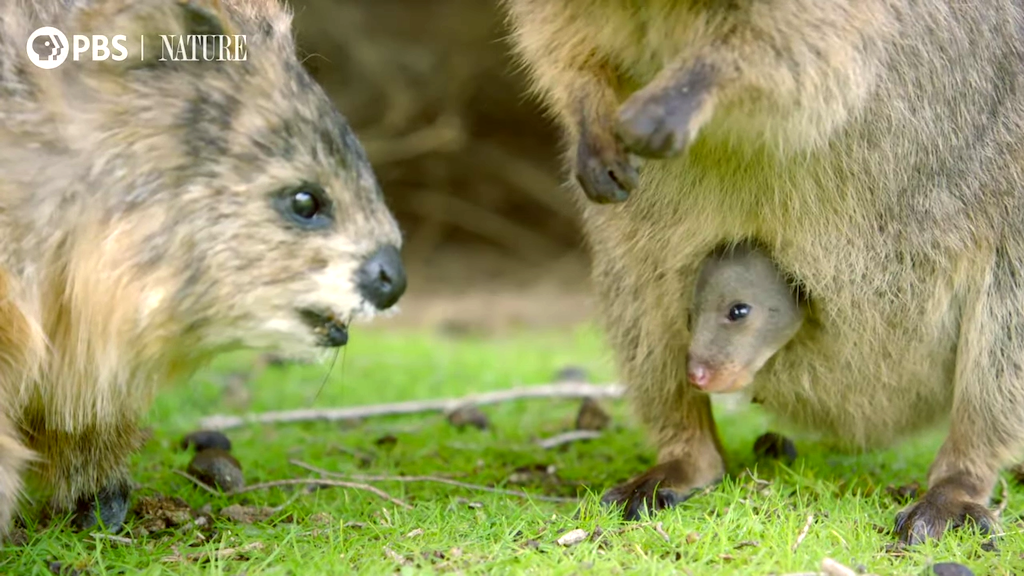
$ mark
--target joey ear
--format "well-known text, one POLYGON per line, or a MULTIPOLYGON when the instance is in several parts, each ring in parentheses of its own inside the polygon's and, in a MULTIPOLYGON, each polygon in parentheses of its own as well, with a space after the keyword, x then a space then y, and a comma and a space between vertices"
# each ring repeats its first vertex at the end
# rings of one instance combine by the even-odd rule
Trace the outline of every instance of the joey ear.
POLYGON ((191 35, 229 35, 233 33, 231 24, 221 7, 219 0, 94 0, 83 10, 78 19, 80 34, 96 34, 112 38, 117 35, 125 36, 124 46, 129 56, 121 61, 108 60, 99 64, 131 68, 152 66, 161 64, 161 49, 174 38, 191 35))

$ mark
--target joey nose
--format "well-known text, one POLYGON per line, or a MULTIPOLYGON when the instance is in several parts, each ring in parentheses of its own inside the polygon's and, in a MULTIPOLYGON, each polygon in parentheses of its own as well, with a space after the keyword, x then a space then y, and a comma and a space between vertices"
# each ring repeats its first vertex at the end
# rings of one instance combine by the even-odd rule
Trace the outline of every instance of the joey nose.
POLYGON ((404 267, 398 249, 391 245, 387 245, 370 254, 357 270, 356 275, 356 284, 360 294, 377 308, 383 310, 391 307, 398 301, 405 291, 407 283, 404 267))
POLYGON ((690 362, 688 368, 687 375, 690 383, 700 388, 704 388, 708 383, 710 375, 708 369, 700 363, 690 362))

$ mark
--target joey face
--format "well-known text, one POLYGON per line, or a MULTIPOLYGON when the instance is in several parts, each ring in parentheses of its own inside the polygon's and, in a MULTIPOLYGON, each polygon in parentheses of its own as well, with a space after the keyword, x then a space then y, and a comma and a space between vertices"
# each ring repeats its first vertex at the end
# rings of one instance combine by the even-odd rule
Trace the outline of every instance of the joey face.
POLYGON ((692 385, 706 392, 724 393, 739 391, 750 384, 758 370, 795 335, 803 321, 803 312, 789 287, 765 257, 740 254, 721 260, 708 260, 699 278, 690 318, 691 341, 687 361, 688 379, 692 385))

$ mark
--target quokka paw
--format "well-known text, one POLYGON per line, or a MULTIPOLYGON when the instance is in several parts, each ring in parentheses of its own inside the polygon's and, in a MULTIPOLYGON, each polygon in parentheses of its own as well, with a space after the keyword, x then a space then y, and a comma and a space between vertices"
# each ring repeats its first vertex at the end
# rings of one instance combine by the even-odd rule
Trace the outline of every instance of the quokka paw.
POLYGON ((601 134, 586 128, 581 131, 581 136, 577 145, 574 170, 576 179, 585 194, 591 201, 601 204, 621 203, 628 199, 631 192, 637 188, 639 181, 639 172, 628 152, 612 134, 601 134))
POLYGON ((973 527, 983 534, 991 534, 998 524, 998 520, 984 505, 958 498, 940 486, 925 493, 923 497, 897 514, 895 520, 895 532, 900 542, 909 545, 919 544, 929 539, 940 539, 947 529, 957 529, 965 527, 973 527))
POLYGON ((122 530, 130 505, 131 488, 129 482, 117 482, 106 487, 93 494, 80 497, 77 503, 72 520, 72 525, 75 529, 84 531, 95 527, 99 522, 108 533, 116 534, 122 530))
POLYGON ((618 110, 617 137, 629 151, 646 158, 668 158, 682 153, 693 140, 710 115, 713 107, 713 76, 710 69, 704 66, 693 66, 674 82, 652 85, 640 90, 630 97, 618 110))
POLYGON ((658 511, 670 508, 687 500, 701 487, 695 486, 689 481, 691 477, 682 461, 672 460, 653 467, 641 475, 608 490, 601 499, 602 503, 610 506, 623 505, 622 515, 625 520, 639 520, 645 515, 652 515, 658 511))

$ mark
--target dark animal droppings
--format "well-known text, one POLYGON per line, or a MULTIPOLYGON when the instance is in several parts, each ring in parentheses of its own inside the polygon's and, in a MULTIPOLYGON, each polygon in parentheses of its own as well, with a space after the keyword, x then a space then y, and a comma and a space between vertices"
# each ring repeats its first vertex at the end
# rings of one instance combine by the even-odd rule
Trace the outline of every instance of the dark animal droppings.
POLYGON ((585 398, 581 404, 576 420, 575 426, 577 430, 588 430, 599 431, 605 429, 611 421, 610 415, 592 398, 585 398))
POLYGON ((197 453, 210 448, 214 448, 228 452, 232 449, 230 441, 222 432, 210 430, 201 430, 190 433, 181 440, 180 447, 182 450, 186 450, 193 445, 197 453))
POLYGON ((797 457, 797 453, 795 445, 792 440, 773 432, 769 432, 762 435, 755 440, 754 447, 755 456, 759 458, 765 458, 783 461, 787 465, 791 465, 797 457))
POLYGON ((60 576, 79 576, 82 572, 82 571, 73 567, 64 566, 61 562, 50 562, 48 565, 48 569, 54 574, 60 576))
POLYGON ((565 366, 556 372, 555 376, 555 380, 559 382, 589 382, 589 377, 585 369, 577 366, 565 366))
POLYGON ((456 409, 448 414, 448 419, 449 423, 459 429, 471 426, 480 430, 486 430, 490 424, 488 418, 475 406, 468 405, 456 409))
POLYGON ((217 487, 225 491, 232 491, 244 487, 244 480, 239 462, 226 451, 218 448, 209 448, 200 451, 194 456, 187 469, 188 473, 209 486, 217 487))
POLYGON ((893 499, 897 504, 906 505, 910 503, 916 499, 920 491, 920 485, 916 482, 899 486, 887 486, 886 491, 893 499))
POLYGON ((398 438, 391 434, 387 434, 375 440, 375 445, 382 448, 391 448, 397 443, 398 438))
POLYGON ((943 563, 937 563, 932 566, 932 573, 936 576, 974 576, 973 571, 961 564, 950 562, 945 562, 943 563))

